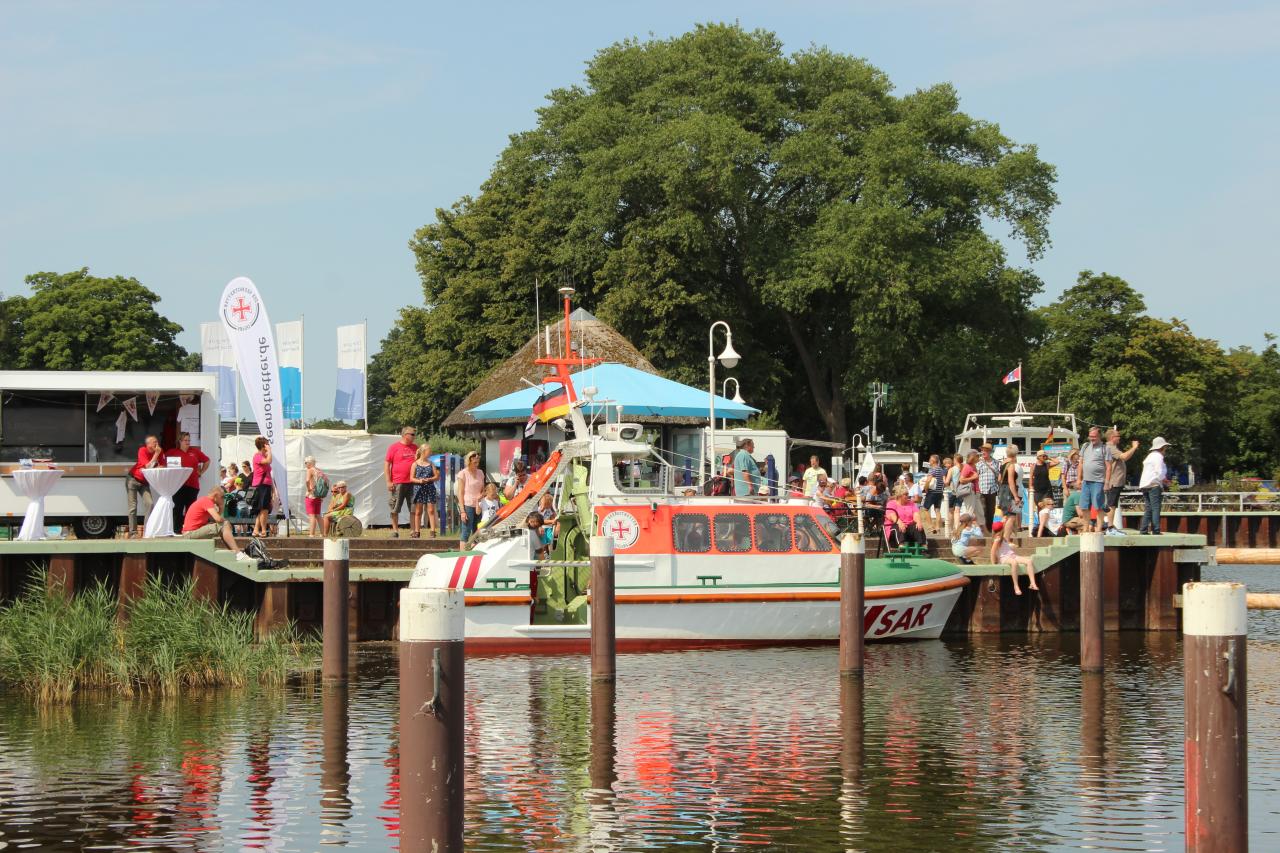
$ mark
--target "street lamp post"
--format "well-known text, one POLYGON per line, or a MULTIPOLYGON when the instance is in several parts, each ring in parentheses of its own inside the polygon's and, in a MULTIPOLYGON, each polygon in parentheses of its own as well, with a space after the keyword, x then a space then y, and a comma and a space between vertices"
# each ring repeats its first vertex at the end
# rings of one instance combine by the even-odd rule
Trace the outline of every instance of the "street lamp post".
POLYGON ((719 361, 727 368, 734 368, 738 363, 741 356, 732 348, 732 334, 729 325, 723 321, 716 321, 710 326, 708 337, 709 342, 708 351, 709 379, 709 426, 708 438, 711 461, 711 474, 714 478, 717 474, 717 456, 714 443, 715 433, 714 419, 715 403, 714 387, 715 383, 715 365, 718 358, 714 354, 714 333, 717 326, 723 326, 725 333, 726 341, 724 349, 718 357, 719 361))
MULTIPOLYGON (((722 381, 722 398, 731 399, 731 402, 738 404, 744 404, 745 400, 740 395, 739 383, 737 377, 728 377, 722 381), (727 387, 730 382, 734 383, 735 391, 733 398, 728 398, 727 387)), ((727 418, 722 418, 722 429, 727 431, 727 418)))

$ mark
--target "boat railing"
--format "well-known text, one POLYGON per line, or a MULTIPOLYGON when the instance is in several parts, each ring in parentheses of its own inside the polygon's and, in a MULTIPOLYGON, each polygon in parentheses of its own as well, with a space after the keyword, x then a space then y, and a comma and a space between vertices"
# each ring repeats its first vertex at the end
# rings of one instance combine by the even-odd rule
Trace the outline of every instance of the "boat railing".
MULTIPOLYGON (((1173 491, 1167 490, 1162 495, 1161 511, 1167 513, 1221 514, 1270 514, 1280 512, 1280 493, 1266 492, 1173 491)), ((1122 511, 1139 512, 1143 511, 1145 498, 1139 489, 1127 489, 1121 493, 1120 506, 1122 511)))

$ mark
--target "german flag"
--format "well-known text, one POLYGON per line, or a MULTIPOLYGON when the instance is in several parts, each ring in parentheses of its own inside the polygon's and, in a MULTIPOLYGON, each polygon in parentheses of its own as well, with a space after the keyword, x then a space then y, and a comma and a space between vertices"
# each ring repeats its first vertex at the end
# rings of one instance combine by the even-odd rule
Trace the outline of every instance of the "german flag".
POLYGON ((533 414, 544 424, 554 419, 568 414, 570 407, 569 395, 562 384, 554 391, 549 390, 542 393, 532 407, 533 414))

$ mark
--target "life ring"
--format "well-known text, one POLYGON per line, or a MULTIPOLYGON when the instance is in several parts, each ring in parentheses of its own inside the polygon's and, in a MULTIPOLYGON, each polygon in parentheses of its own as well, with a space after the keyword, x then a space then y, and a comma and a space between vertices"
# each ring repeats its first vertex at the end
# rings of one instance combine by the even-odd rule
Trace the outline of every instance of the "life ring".
POLYGON ((496 523, 508 517, 527 501, 529 497, 539 492, 550 478, 556 469, 561 457, 561 451, 557 450, 551 454, 546 463, 528 480, 523 489, 498 510, 494 518, 485 524, 478 525, 477 530, 496 523))

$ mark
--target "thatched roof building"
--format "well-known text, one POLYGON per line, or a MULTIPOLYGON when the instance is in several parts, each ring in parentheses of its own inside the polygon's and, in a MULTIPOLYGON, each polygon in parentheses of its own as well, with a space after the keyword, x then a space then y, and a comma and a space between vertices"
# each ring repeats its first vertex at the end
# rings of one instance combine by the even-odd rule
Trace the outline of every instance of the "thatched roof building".
MULTIPOLYGON (((540 354, 540 338, 536 334, 518 351, 490 371, 473 391, 451 412, 442 425, 446 430, 463 431, 506 423, 524 423, 525 418, 506 421, 487 421, 481 425, 467 411, 504 395, 529 387, 521 380, 525 379, 537 383, 547 372, 547 367, 534 363, 540 354)), ((577 308, 570 316, 574 338, 584 354, 608 362, 619 363, 657 375, 657 370, 635 347, 613 328, 599 320, 584 308, 577 308)), ((556 344, 555 329, 552 330, 552 344, 556 344)))

